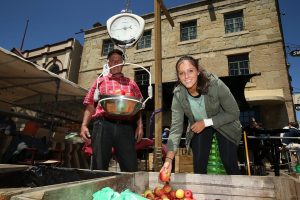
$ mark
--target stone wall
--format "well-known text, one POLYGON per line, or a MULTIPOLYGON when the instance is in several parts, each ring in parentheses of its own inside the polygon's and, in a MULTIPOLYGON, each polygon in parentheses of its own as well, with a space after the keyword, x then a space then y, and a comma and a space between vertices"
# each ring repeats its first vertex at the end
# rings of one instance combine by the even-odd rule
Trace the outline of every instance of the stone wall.
MULTIPOLYGON (((279 114, 286 117, 275 117, 267 121, 269 127, 276 122, 276 126, 280 127, 284 126, 287 122, 295 119, 284 51, 284 47, 276 5, 276 1, 272 0, 226 0, 215 2, 211 5, 207 5, 207 1, 198 2, 170 9, 169 11, 174 21, 175 26, 172 28, 165 16, 162 17, 162 81, 167 82, 176 80, 175 64, 179 57, 186 54, 191 55, 199 60, 200 64, 208 70, 213 72, 219 76, 228 76, 228 63, 227 56, 245 53, 249 53, 249 64, 251 73, 261 73, 261 75, 255 77, 247 84, 246 91, 283 89, 283 101, 276 102, 276 104, 283 105, 286 109, 279 109, 279 114), (238 10, 243 10, 245 29, 240 32, 225 34, 224 27, 224 13, 232 12, 238 10), (188 41, 180 42, 180 23, 190 20, 197 20, 197 39, 188 41)), ((84 47, 78 83, 85 88, 89 88, 93 81, 101 71, 101 67, 106 61, 106 57, 101 57, 102 45, 103 39, 108 39, 109 37, 104 27, 98 27, 87 31, 86 30, 84 47)), ((153 14, 143 16, 146 20, 145 30, 152 30, 152 47, 147 49, 139 50, 136 47, 125 50, 128 57, 128 62, 139 64, 145 67, 149 67, 152 74, 152 83, 155 79, 154 68, 154 23, 153 14)), ((133 78, 134 74, 132 68, 124 68, 125 73, 133 78)), ((258 104, 262 107, 269 102, 261 100, 258 104)))

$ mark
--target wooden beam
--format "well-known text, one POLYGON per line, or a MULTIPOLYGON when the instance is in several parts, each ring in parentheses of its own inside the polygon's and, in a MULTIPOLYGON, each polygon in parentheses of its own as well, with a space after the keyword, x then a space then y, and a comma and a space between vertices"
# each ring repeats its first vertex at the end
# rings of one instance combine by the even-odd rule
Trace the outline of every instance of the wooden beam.
MULTIPOLYGON (((163 91, 162 82, 162 55, 161 22, 161 11, 162 9, 172 27, 174 27, 174 23, 168 11, 164 5, 162 0, 154 0, 154 17, 155 43, 155 47, 154 51, 155 55, 155 96, 154 94, 155 102, 155 110, 163 109, 162 108, 162 95, 163 91)), ((154 171, 159 171, 162 166, 162 135, 161 137, 162 131, 162 112, 160 112, 155 115, 155 134, 154 132, 155 137, 154 158, 154 171)))
MULTIPOLYGON (((155 0, 154 5, 154 19, 155 41, 155 110, 161 109, 162 103, 162 74, 161 70, 162 66, 162 55, 161 34, 161 5, 159 0, 155 0)), ((162 165, 162 139, 161 135, 162 131, 162 112, 160 112, 155 115, 155 138, 154 159, 154 171, 159 171, 162 165)))
POLYGON ((167 9, 164 4, 162 0, 156 0, 160 3, 161 7, 161 8, 163 12, 163 13, 166 17, 172 27, 174 27, 174 22, 167 9))

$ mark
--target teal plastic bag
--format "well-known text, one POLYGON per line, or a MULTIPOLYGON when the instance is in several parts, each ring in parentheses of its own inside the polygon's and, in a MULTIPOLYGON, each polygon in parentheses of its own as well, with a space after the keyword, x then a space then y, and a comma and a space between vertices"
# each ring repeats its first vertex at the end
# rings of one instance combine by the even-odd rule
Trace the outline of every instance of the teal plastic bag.
POLYGON ((102 189, 93 194, 93 200, 114 200, 119 199, 117 198, 121 195, 119 193, 114 191, 114 190, 109 187, 106 187, 102 189))
POLYGON ((115 200, 147 200, 146 198, 142 197, 142 196, 135 193, 128 189, 122 192, 121 192, 120 196, 115 200))
POLYGON ((102 189, 93 194, 93 200, 147 200, 147 199, 135 193, 134 193, 128 189, 124 191, 120 194, 109 187, 106 187, 102 189))

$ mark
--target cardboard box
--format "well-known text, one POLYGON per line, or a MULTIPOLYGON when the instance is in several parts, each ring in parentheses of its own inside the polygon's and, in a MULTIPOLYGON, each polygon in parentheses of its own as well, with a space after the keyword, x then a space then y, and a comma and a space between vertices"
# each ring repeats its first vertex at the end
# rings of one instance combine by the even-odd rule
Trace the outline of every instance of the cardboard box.
POLYGON ((175 173, 192 173, 193 171, 193 159, 192 152, 187 150, 186 148, 179 148, 177 151, 175 158, 175 173))

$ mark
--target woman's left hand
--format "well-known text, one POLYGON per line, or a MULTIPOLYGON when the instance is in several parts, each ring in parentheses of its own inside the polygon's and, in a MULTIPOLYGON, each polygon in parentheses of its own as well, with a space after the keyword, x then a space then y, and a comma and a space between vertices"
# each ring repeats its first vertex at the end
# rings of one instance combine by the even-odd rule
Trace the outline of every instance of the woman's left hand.
POLYGON ((194 133, 198 133, 197 134, 202 132, 203 131, 205 127, 204 120, 198 120, 200 121, 196 121, 191 127, 191 129, 194 133))

